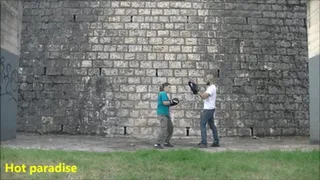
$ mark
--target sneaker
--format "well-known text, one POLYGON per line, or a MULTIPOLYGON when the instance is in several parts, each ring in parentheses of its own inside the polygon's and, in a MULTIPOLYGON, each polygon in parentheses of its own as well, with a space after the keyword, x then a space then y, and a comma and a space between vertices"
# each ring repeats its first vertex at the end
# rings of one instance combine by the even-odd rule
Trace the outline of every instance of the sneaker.
POLYGON ((210 148, 211 147, 220 147, 219 143, 215 143, 211 144, 210 148))
POLYGON ((169 141, 168 143, 164 143, 164 146, 167 147, 174 147, 174 145, 172 145, 169 141))
POLYGON ((165 149, 159 144, 154 144, 154 148, 161 149, 165 149))
POLYGON ((207 148, 207 145, 202 143, 200 143, 196 145, 198 146, 196 147, 201 148, 207 148))

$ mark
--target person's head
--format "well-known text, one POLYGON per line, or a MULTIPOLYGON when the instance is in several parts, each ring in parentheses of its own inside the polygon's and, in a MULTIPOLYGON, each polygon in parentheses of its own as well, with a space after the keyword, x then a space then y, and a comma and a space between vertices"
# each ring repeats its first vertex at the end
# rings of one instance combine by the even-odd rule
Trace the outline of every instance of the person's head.
POLYGON ((213 75, 211 74, 207 74, 204 81, 205 81, 207 85, 210 85, 214 83, 215 81, 215 79, 213 75))
POLYGON ((170 92, 171 88, 171 84, 167 82, 165 83, 163 83, 160 87, 160 91, 164 91, 168 93, 170 92))

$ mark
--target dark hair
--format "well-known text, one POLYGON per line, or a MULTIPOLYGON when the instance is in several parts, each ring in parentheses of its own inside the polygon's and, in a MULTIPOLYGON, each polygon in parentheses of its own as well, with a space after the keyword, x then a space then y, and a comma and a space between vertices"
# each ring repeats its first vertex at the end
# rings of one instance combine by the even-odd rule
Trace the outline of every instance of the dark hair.
POLYGON ((167 82, 165 83, 164 83, 161 85, 159 90, 162 91, 164 91, 164 88, 172 84, 169 83, 167 82))

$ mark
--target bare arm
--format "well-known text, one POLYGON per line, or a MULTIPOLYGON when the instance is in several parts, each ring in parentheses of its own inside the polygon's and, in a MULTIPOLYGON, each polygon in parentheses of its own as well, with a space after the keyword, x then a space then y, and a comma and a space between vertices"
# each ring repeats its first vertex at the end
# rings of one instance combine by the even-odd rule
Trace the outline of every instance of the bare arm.
POLYGON ((202 93, 199 91, 198 94, 202 99, 207 99, 210 95, 210 94, 206 92, 202 93))
POLYGON ((171 102, 169 101, 162 101, 164 105, 169 106, 171 102))

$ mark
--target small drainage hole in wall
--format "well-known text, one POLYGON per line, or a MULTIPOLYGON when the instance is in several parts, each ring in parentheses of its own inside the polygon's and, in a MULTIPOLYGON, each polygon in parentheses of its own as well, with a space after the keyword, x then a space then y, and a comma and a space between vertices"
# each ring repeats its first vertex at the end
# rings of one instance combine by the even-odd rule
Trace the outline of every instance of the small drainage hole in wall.
POLYGON ((99 74, 101 77, 102 69, 102 68, 99 68, 99 74))
POLYGON ((186 127, 186 136, 189 136, 189 131, 190 127, 186 127))
POLYGON ((124 126, 124 135, 127 135, 127 129, 126 128, 128 127, 124 126))
POLYGON ((76 19, 76 15, 73 15, 73 20, 75 23, 76 19))
POLYGON ((158 77, 158 67, 156 70, 156 77, 158 77))
POLYGON ((64 130, 64 125, 61 125, 61 127, 60 131, 63 132, 64 130))
POLYGON ((250 127, 250 133, 252 137, 253 135, 253 127, 250 127))

